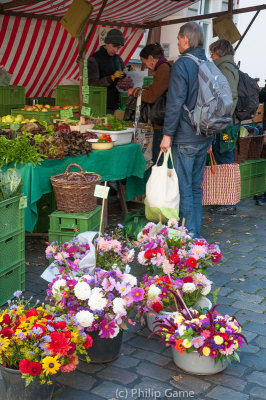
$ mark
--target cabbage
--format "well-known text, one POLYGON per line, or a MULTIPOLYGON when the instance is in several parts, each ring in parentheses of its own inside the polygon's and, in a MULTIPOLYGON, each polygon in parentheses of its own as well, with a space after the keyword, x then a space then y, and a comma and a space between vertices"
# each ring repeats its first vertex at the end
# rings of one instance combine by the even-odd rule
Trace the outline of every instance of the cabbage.
POLYGON ((17 195, 22 192, 21 191, 23 183, 22 178, 20 173, 17 169, 13 168, 9 168, 4 174, 1 171, 0 176, 0 200, 6 199, 17 195))

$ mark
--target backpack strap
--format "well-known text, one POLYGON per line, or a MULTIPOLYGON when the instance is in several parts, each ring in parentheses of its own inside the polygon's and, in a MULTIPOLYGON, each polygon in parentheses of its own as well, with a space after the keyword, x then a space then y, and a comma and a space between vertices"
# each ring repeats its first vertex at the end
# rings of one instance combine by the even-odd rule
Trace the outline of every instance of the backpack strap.
POLYGON ((188 58, 194 61, 198 66, 203 62, 206 60, 202 60, 193 55, 189 53, 188 53, 184 55, 181 55, 181 57, 188 58))

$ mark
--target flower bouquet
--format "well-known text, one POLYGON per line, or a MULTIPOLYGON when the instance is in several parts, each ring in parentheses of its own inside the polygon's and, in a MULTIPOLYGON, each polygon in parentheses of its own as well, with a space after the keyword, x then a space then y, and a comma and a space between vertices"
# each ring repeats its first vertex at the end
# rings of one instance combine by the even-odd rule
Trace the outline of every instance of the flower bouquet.
POLYGON ((138 260, 141 265, 146 266, 151 274, 155 274, 162 275, 166 273, 164 266, 164 260, 167 259, 170 265, 170 273, 175 277, 180 277, 197 272, 202 273, 206 267, 219 263, 222 257, 221 252, 218 245, 214 244, 210 244, 204 239, 194 239, 190 236, 185 228, 179 227, 176 220, 169 220, 167 226, 158 226, 151 222, 145 226, 138 236, 138 240, 135 244, 139 247, 140 251, 138 255, 138 260))
POLYGON ((30 308, 29 304, 30 300, 26 301, 21 296, 21 292, 17 290, 14 294, 18 299, 9 302, 9 308, 0 313, 0 364, 5 367, 14 370, 19 370, 25 380, 26 387, 33 381, 38 378, 41 384, 52 384, 51 376, 59 372, 70 372, 76 369, 78 362, 77 352, 86 354, 86 349, 92 346, 92 338, 87 334, 83 332, 75 321, 67 316, 57 317, 49 308, 42 306, 30 308))
POLYGON ((126 328, 125 321, 128 317, 128 312, 133 304, 142 301, 145 291, 137 286, 137 280, 133 275, 116 270, 106 271, 96 267, 93 275, 85 275, 79 278, 75 278, 69 275, 58 277, 50 284, 47 293, 49 301, 59 310, 64 314, 72 317, 75 316, 77 323, 88 332, 92 332, 97 331, 100 338, 113 338, 117 336, 120 330, 126 328))
MULTIPOLYGON (((174 360, 177 365, 182 368, 182 363, 183 359, 180 355, 193 353, 197 363, 205 362, 207 357, 212 369, 219 363, 223 368, 230 361, 231 357, 239 362, 238 350, 243 344, 243 340, 247 343, 246 339, 241 333, 241 326, 235 317, 220 314, 214 309, 218 306, 215 306, 205 314, 201 311, 190 309, 180 310, 169 317, 157 322, 156 329, 156 333, 159 333, 167 345, 171 345, 174 350, 174 360)), ((190 372, 195 372, 196 365, 194 363, 190 372)), ((188 366, 184 369, 188 370, 188 366)))

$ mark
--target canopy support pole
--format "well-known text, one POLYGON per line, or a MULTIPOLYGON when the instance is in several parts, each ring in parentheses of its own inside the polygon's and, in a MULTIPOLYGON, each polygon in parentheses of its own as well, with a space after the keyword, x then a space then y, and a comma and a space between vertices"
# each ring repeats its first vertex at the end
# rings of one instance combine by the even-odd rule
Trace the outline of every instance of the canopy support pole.
POLYGON ((260 11, 259 9, 253 17, 245 31, 238 42, 234 50, 236 51, 239 46, 248 32, 253 23, 258 15, 260 11))

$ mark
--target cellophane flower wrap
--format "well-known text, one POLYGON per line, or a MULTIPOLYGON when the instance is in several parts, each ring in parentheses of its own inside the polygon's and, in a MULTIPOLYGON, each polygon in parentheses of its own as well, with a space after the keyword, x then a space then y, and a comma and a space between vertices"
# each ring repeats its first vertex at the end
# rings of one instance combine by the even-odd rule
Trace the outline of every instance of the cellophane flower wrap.
POLYGON ((189 353, 196 350, 201 356, 211 357, 216 364, 220 360, 224 362, 225 360, 230 361, 230 356, 239 362, 238 349, 242 347, 244 340, 247 344, 246 338, 241 333, 242 329, 241 326, 235 317, 220 314, 215 310, 216 306, 205 314, 197 310, 189 309, 191 316, 184 310, 173 313, 172 316, 157 322, 155 330, 164 339, 165 343, 173 347, 182 354, 184 352, 189 353))
MULTIPOLYGON (((51 377, 59 372, 70 372, 76 369, 78 362, 78 357, 77 353, 86 354, 86 349, 92 346, 93 341, 91 337, 82 330, 74 319, 67 316, 56 316, 49 307, 43 305, 39 306, 30 307, 29 301, 24 301, 20 291, 16 291, 17 299, 9 302, 9 307, 0 313, 0 363, 4 366, 13 369, 20 370, 27 386, 35 379, 39 379, 41 384, 52 384, 51 377)), ((85 357, 88 363, 90 361, 89 357, 85 357)))
POLYGON ((222 257, 219 246, 215 244, 210 244, 204 239, 200 239, 194 238, 188 233, 187 229, 179 226, 177 221, 172 219, 168 221, 167 226, 162 225, 158 228, 156 224, 149 222, 139 234, 135 244, 140 250, 138 257, 138 261, 141 265, 146 266, 151 274, 163 275, 170 272, 172 276, 181 277, 196 272, 203 273, 206 268, 219 263, 222 257), (167 272, 165 269, 165 260, 167 260, 167 272))
MULTIPOLYGON (((59 274, 68 273, 72 273, 76 274, 80 271, 79 264, 81 261, 90 251, 90 247, 88 243, 83 242, 79 242, 78 238, 76 237, 71 241, 67 242, 63 244, 59 244, 53 241, 45 250, 46 258, 56 264, 59 270, 59 274)), ((85 267, 81 270, 83 274, 87 272, 85 267)))
POLYGON ((75 278, 69 275, 58 277, 50 284, 47 292, 49 301, 65 315, 75 316, 77 322, 88 332, 98 331, 100 338, 113 338, 117 336, 120 329, 125 329, 125 322, 128 318, 128 313, 135 304, 142 301, 145 291, 137 286, 137 280, 133 275, 117 270, 106 271, 96 267, 93 275, 85 275, 79 278, 75 278))
POLYGON ((133 246, 131 242, 123 234, 122 225, 118 225, 116 229, 109 234, 105 233, 102 237, 96 239, 94 243, 97 249, 96 258, 96 263, 97 267, 101 268, 108 271, 117 268, 130 271, 130 268, 126 268, 127 265, 131 263, 134 259, 135 255, 135 251, 133 246))
POLYGON ((145 275, 140 286, 144 289, 144 297, 141 305, 136 305, 137 313, 144 313, 153 311, 157 313, 163 312, 176 311, 178 306, 175 300, 173 293, 177 293, 177 289, 188 307, 192 307, 195 306, 200 297, 205 296, 210 293, 211 289, 212 281, 208 280, 206 276, 200 273, 196 273, 190 276, 185 276, 180 278, 176 278, 171 276, 162 276, 158 275, 153 277, 145 275))

